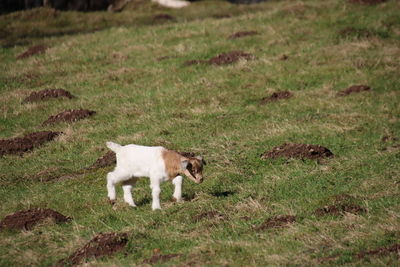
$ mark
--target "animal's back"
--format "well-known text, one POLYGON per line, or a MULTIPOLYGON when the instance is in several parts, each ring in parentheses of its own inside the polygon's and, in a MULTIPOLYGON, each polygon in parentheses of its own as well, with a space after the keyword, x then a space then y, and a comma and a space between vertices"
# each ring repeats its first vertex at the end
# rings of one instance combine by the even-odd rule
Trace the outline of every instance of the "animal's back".
POLYGON ((164 169, 161 153, 163 147, 157 146, 145 146, 130 144, 131 145, 122 146, 118 149, 116 153, 117 161, 117 168, 123 168, 133 174, 137 177, 145 176, 149 177, 152 171, 159 169, 164 169))

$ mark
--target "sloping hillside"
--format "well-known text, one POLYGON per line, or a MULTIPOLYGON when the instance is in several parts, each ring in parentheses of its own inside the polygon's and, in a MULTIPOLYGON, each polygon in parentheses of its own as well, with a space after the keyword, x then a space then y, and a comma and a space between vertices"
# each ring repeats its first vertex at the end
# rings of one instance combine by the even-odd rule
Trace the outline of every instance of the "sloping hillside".
POLYGON ((223 1, 199 1, 182 10, 168 10, 148 2, 139 4, 136 0, 120 13, 96 12, 91 13, 61 12, 48 9, 37 9, 0 16, 0 107, 0 266, 58 266, 88 262, 96 266, 169 265, 185 266, 222 265, 236 266, 345 264, 358 266, 397 265, 400 246, 400 164, 400 74, 400 2, 392 0, 376 4, 372 1, 318 0, 300 1, 282 0, 253 5, 233 5, 223 1), (152 211, 149 181, 145 177, 136 184, 133 193, 137 208, 132 208, 124 203, 120 186, 117 192, 118 200, 113 206, 107 201, 106 174, 114 168, 114 156, 105 146, 106 141, 158 146, 203 156, 207 163, 204 170, 205 181, 198 186, 186 178, 183 188, 184 203, 172 202, 173 186, 169 182, 161 185, 161 211, 152 211))

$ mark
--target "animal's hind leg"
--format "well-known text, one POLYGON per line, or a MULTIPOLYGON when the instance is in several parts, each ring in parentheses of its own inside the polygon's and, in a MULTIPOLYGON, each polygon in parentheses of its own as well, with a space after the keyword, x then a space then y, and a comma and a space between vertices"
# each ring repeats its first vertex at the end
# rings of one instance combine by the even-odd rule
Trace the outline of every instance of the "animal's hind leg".
POLYGON ((129 174, 122 172, 116 169, 112 172, 109 172, 107 175, 107 185, 108 197, 110 201, 114 201, 116 198, 116 194, 115 185, 119 182, 129 179, 129 174))
POLYGON ((129 204, 132 207, 136 207, 136 203, 135 205, 132 195, 132 193, 131 191, 137 180, 137 178, 133 178, 127 181, 123 182, 122 186, 124 193, 124 198, 125 202, 129 204))

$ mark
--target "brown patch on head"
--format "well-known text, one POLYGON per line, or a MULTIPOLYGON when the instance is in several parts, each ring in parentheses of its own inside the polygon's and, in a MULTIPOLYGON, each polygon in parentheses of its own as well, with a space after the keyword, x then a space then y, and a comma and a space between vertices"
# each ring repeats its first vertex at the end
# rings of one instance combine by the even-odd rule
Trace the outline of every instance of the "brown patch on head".
POLYGON ((165 164, 165 168, 169 179, 174 179, 178 174, 183 174, 196 183, 201 183, 203 178, 202 173, 204 160, 200 157, 190 157, 195 154, 188 152, 182 152, 180 153, 175 151, 164 149, 162 152, 162 156, 164 160, 165 164), (187 165, 184 170, 182 163, 186 161, 187 165))

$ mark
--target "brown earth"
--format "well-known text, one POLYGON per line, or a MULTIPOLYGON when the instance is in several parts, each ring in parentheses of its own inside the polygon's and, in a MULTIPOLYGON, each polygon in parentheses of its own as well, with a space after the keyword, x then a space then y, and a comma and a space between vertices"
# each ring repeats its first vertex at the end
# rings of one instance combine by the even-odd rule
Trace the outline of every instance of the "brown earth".
POLYGON ((34 55, 43 53, 47 50, 48 46, 44 45, 37 45, 29 48, 24 52, 20 54, 16 57, 17 60, 22 59, 30 57, 34 55))
POLYGON ((66 97, 70 99, 75 98, 71 93, 63 89, 44 89, 46 90, 36 91, 31 93, 28 97, 23 100, 23 103, 31 102, 40 101, 50 98, 53 98, 66 97))
POLYGON ((216 14, 212 16, 212 18, 219 19, 228 18, 233 17, 229 14, 216 14))
POLYGON ((143 264, 150 264, 163 263, 173 258, 182 256, 180 255, 182 254, 161 254, 161 253, 160 249, 155 249, 154 248, 152 257, 149 259, 145 259, 143 262, 143 264))
POLYGON ((283 99, 287 99, 293 97, 293 93, 292 93, 288 91, 280 91, 272 93, 272 95, 267 97, 262 98, 260 102, 262 104, 268 104, 268 103, 277 101, 283 99))
POLYGON ((258 226, 252 227, 256 230, 265 230, 273 228, 280 228, 285 227, 292 223, 296 222, 296 216, 288 215, 279 215, 268 219, 260 225, 258 226))
POLYGON ((359 205, 354 203, 356 200, 355 198, 347 194, 340 194, 342 195, 337 195, 333 197, 333 203, 330 205, 319 208, 313 212, 319 217, 327 215, 334 215, 336 216, 341 215, 346 212, 354 214, 358 214, 367 212, 367 210, 359 205))
POLYGON ((284 55, 280 56, 279 60, 285 61, 289 59, 289 58, 286 54, 282 54, 284 55))
POLYGON ((353 93, 357 93, 365 91, 368 91, 372 89, 369 86, 365 85, 354 85, 337 93, 338 96, 345 96, 349 95, 353 93))
POLYGON ((100 233, 97 235, 85 245, 81 248, 77 250, 71 255, 67 258, 59 261, 53 266, 65 266, 78 265, 82 263, 87 259, 92 258, 97 258, 111 255, 123 249, 126 245, 128 241, 127 233, 118 233, 110 232, 108 233, 100 233))
POLYGON ((257 35, 260 34, 256 31, 241 31, 237 32, 229 36, 228 39, 235 39, 244 37, 249 36, 257 35))
POLYGON ((106 167, 111 165, 116 164, 116 156, 115 152, 111 151, 108 151, 106 154, 96 160, 97 161, 87 168, 90 169, 101 168, 106 167))
POLYGON ((24 211, 20 211, 6 216, 0 223, 0 229, 7 228, 7 229, 30 230, 37 224, 47 219, 52 219, 56 224, 61 223, 68 222, 72 218, 67 217, 56 211, 49 209, 36 208, 24 211))
POLYGON ((247 60, 249 60, 253 58, 253 57, 251 54, 240 51, 231 51, 229 52, 220 54, 208 60, 210 64, 219 65, 225 65, 234 63, 240 59, 243 58, 247 60))
POLYGON ((210 63, 206 60, 188 60, 186 61, 185 61, 183 65, 186 66, 190 66, 194 65, 205 64, 210 63))
POLYGON ((172 16, 168 14, 159 14, 154 16, 152 21, 154 22, 152 23, 162 23, 168 21, 174 21, 176 20, 175 17, 172 16))
POLYGON ((347 0, 351 3, 360 4, 370 5, 374 5, 382 3, 388 1, 386 0, 347 0))
POLYGON ((60 122, 74 122, 85 118, 93 115, 97 112, 93 111, 84 109, 80 109, 78 110, 67 110, 62 112, 55 115, 50 116, 47 120, 42 123, 43 127, 45 125, 54 124, 60 122))
POLYGON ((386 255, 390 253, 395 253, 400 254, 400 244, 395 244, 390 247, 381 247, 373 250, 365 251, 358 253, 357 256, 359 258, 364 258, 367 256, 379 256, 386 255))
POLYGON ((10 139, 0 139, 0 156, 7 154, 21 154, 25 152, 29 151, 42 145, 45 143, 50 141, 62 133, 60 132, 43 131, 41 132, 36 132, 28 134, 24 136, 10 139))
POLYGON ((254 58, 254 56, 248 53, 246 53, 242 51, 231 51, 226 53, 222 53, 208 60, 189 60, 184 62, 183 66, 188 66, 200 64, 204 64, 217 65, 219 66, 231 64, 236 62, 240 59, 243 58, 247 60, 250 60, 254 58))
POLYGON ((265 152, 261 157, 261 159, 274 159, 282 157, 288 158, 307 159, 305 158, 312 159, 318 159, 330 157, 333 157, 334 155, 330 150, 322 146, 318 145, 302 144, 286 143, 282 145, 274 148, 270 152, 265 152))
POLYGON ((223 219, 224 217, 220 212, 216 211, 209 211, 198 214, 192 217, 192 219, 194 222, 198 222, 204 219, 215 219, 213 218, 223 219))
POLYGON ((347 27, 339 31, 339 35, 342 37, 352 37, 354 36, 360 38, 369 38, 375 35, 372 31, 365 29, 359 29, 352 27, 347 27))

